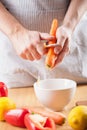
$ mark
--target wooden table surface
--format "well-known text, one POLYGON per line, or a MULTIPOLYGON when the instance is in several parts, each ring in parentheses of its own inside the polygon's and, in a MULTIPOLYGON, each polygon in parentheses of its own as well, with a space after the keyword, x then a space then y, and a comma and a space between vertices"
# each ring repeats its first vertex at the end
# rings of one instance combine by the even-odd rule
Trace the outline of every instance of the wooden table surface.
MULTIPOLYGON (((28 87, 24 88, 17 88, 9 89, 9 97, 14 100, 15 104, 16 102, 17 107, 23 107, 28 106, 26 107, 33 106, 41 106, 41 105, 37 99, 36 98, 34 92, 33 87, 28 87)), ((86 100, 87 98, 87 85, 79 85, 81 86, 77 86, 77 88, 75 96, 72 101, 68 104, 66 109, 62 111, 60 111, 66 115, 66 123, 62 126, 57 126, 57 130, 72 130, 72 128, 68 125, 67 120, 67 116, 70 110, 73 106, 75 106, 76 101, 81 100, 86 100)), ((0 122, 0 130, 26 130, 28 129, 24 128, 15 127, 5 122, 0 122)))

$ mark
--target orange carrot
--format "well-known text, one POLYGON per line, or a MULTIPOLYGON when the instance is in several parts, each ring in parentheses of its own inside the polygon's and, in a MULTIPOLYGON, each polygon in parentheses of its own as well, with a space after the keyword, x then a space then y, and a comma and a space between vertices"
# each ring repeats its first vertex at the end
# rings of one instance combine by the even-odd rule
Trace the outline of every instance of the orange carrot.
POLYGON ((43 116, 47 117, 52 118, 57 125, 63 125, 65 122, 66 118, 64 114, 60 112, 55 112, 49 109, 41 107, 29 107, 28 109, 33 113, 37 113, 43 116))
MULTIPOLYGON (((48 50, 45 62, 46 66, 50 68, 53 68, 55 64, 56 58, 57 60, 57 56, 54 52, 54 47, 50 47, 48 50)), ((49 42, 49 44, 53 44, 56 43, 56 35, 56 31, 58 27, 58 23, 57 19, 53 19, 52 25, 51 26, 50 35, 54 36, 55 38, 54 40, 49 42)))

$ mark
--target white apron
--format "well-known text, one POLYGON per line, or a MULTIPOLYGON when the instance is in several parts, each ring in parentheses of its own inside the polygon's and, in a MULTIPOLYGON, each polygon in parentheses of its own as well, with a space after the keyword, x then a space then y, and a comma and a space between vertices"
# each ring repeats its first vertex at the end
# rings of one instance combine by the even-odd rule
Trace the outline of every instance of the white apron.
MULTIPOLYGON (((85 15, 77 27, 73 35, 71 43, 70 54, 66 56, 62 63, 52 70, 50 71, 45 68, 44 62, 45 56, 42 60, 32 62, 32 61, 23 60, 22 58, 18 57, 9 39, 1 32, 0 33, 0 81, 1 81, 5 82, 8 86, 9 87, 31 86, 37 79, 39 74, 42 79, 45 78, 55 78, 53 77, 60 78, 68 78, 76 80, 78 82, 87 82, 87 42, 86 44, 87 39, 86 34, 87 36, 87 16, 85 15), (82 28, 85 27, 85 30, 82 28)), ((24 26, 30 30, 34 30, 44 32, 49 32, 51 23, 53 19, 54 18, 58 18, 60 24, 61 24, 68 6, 69 2, 68 0, 1 0, 1 1, 9 11, 9 12, 17 18, 23 25, 24 26)))

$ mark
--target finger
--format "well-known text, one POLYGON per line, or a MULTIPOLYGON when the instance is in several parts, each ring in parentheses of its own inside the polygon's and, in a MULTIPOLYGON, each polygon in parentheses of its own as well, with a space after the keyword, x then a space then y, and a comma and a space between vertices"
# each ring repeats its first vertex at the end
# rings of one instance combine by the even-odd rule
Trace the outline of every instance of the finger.
POLYGON ((40 33, 41 43, 43 44, 40 45, 39 43, 37 47, 38 52, 42 55, 47 53, 47 47, 46 49, 45 44, 48 44, 50 41, 55 40, 55 37, 50 35, 51 34, 45 33, 40 33))
POLYGON ((29 53, 27 54, 26 55, 27 59, 31 61, 35 60, 34 59, 30 53, 29 53))
POLYGON ((65 52, 62 51, 58 56, 58 58, 55 64, 61 63, 63 59, 65 56, 65 52))
POLYGON ((58 38, 57 41, 57 45, 59 45, 54 48, 54 52, 57 54, 59 54, 63 48, 65 41, 66 40, 65 37, 62 36, 58 38))
POLYGON ((23 59, 27 59, 26 54, 22 52, 20 55, 23 59))
MULTIPOLYGON (((32 45, 30 45, 28 49, 30 50, 28 51, 32 53, 30 54, 34 57, 32 58, 39 60, 41 57, 40 53, 38 52, 36 48, 32 45)), ((37 43, 37 45, 38 45, 38 44, 37 43)))
POLYGON ((44 47, 44 44, 37 44, 36 48, 37 48, 38 53, 41 55, 43 55, 47 53, 47 48, 44 47))
POLYGON ((33 61, 34 59, 32 55, 31 54, 27 48, 24 53, 25 53, 27 59, 33 61))
POLYGON ((32 54, 28 52, 27 54, 26 52, 26 55, 27 59, 33 61, 34 59, 32 55, 30 55, 32 54))
MULTIPOLYGON (((52 44, 50 44, 44 43, 44 47, 47 48, 52 47, 56 47, 57 48, 56 53, 57 55, 61 49, 62 51, 62 47, 56 43, 52 44)), ((55 50, 54 51, 55 53, 55 50)))
POLYGON ((68 48, 68 43, 69 45, 68 40, 66 40, 65 44, 63 48, 63 49, 58 56, 58 58, 55 64, 57 64, 61 62, 62 62, 62 61, 64 58, 66 54, 66 53, 69 49, 68 48))
POLYGON ((47 33, 40 33, 40 36, 41 40, 47 40, 48 41, 56 39, 55 38, 55 37, 47 33))
POLYGON ((66 40, 63 50, 66 54, 68 54, 70 49, 69 46, 69 39, 66 39, 66 40))

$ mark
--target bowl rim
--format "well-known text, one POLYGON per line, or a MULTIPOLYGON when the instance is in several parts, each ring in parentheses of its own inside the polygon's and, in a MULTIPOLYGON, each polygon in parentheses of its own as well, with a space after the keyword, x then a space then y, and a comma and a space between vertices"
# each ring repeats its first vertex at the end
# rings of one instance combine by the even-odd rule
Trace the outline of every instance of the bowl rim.
POLYGON ((78 83, 74 80, 65 78, 49 78, 49 79, 45 79, 38 81, 35 82, 33 86, 35 87, 33 88, 39 88, 39 90, 50 91, 48 90, 53 91, 59 90, 58 91, 68 90, 72 88, 76 88, 77 84, 78 83), (58 89, 54 88, 56 89, 52 88, 50 89, 46 88, 48 89, 44 88, 43 88, 39 86, 39 82, 47 81, 47 80, 51 81, 49 80, 65 80, 70 81, 75 85, 68 87, 58 89))

